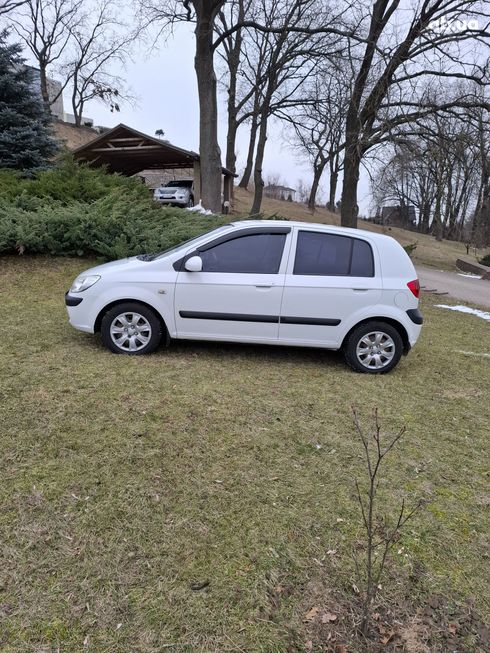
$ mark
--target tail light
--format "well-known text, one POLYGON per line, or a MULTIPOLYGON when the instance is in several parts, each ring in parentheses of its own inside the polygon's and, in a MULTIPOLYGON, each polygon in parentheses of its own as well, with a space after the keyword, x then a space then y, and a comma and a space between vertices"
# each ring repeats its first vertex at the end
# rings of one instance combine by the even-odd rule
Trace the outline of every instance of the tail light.
POLYGON ((408 282, 407 285, 410 290, 417 299, 419 298, 420 294, 420 284, 418 279, 415 279, 415 280, 408 282))

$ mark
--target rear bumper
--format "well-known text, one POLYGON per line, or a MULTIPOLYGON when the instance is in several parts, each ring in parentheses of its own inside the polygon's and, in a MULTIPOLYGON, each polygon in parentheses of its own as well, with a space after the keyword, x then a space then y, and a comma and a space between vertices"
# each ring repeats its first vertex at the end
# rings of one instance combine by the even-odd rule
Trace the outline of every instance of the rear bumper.
POLYGON ((407 314, 410 319, 414 324, 418 325, 422 325, 423 323, 423 317, 419 309, 417 308, 415 309, 410 309, 406 311, 407 314))

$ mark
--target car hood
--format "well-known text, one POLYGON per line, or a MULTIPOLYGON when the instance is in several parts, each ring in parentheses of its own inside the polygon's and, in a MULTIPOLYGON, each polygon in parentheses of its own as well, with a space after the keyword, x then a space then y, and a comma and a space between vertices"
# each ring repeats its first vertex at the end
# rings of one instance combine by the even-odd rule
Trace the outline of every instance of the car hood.
POLYGON ((147 265, 147 262, 139 260, 136 256, 122 259, 99 265, 84 271, 77 276, 98 275, 102 276, 108 273, 116 273, 123 270, 125 271, 140 268, 145 265, 147 265))

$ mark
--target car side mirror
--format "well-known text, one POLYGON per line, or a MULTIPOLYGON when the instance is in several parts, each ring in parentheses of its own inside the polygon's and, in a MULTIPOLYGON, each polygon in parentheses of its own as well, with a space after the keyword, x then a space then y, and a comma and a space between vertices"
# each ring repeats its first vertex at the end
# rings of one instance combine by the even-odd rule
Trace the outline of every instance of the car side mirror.
POLYGON ((193 256, 186 261, 184 266, 186 271, 193 272, 198 272, 202 271, 202 261, 201 257, 196 255, 197 256, 193 256))

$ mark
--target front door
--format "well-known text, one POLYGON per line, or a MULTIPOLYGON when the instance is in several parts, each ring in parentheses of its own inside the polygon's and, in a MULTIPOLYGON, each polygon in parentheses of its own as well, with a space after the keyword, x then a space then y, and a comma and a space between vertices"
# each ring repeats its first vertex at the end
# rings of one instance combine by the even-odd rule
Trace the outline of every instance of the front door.
POLYGON ((290 228, 272 227, 268 229, 247 229, 229 234, 187 253, 186 258, 196 254, 202 259, 202 272, 191 272, 184 270, 185 258, 177 278, 175 294, 175 317, 177 338, 277 342, 280 309, 285 277, 286 253, 289 248, 290 228))

